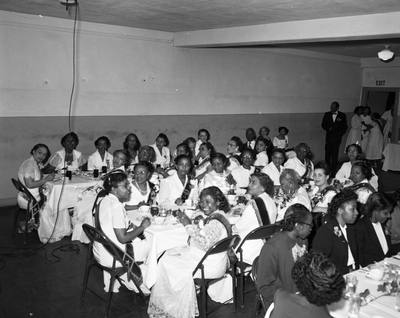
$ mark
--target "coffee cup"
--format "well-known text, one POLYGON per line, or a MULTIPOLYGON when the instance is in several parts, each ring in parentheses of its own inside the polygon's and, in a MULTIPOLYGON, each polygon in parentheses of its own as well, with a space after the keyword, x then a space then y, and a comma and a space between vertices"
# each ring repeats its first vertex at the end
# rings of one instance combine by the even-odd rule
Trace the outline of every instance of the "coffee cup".
POLYGON ((139 211, 147 213, 148 211, 149 213, 150 207, 147 205, 143 205, 139 207, 139 211))
POLYGON ((154 216, 154 223, 157 225, 161 225, 165 222, 165 218, 163 217, 156 216, 155 218, 154 216))
POLYGON ((366 277, 371 279, 374 280, 378 281, 382 280, 384 276, 384 272, 382 268, 380 267, 371 267, 365 274, 366 277))

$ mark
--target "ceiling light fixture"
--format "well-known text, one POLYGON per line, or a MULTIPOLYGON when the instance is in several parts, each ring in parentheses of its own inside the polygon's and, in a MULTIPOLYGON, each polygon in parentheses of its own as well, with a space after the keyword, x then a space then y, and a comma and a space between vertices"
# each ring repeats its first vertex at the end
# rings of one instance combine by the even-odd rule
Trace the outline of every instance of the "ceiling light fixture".
POLYGON ((379 52, 378 55, 379 59, 381 59, 383 61, 388 61, 392 59, 394 55, 394 52, 393 52, 389 49, 390 45, 384 45, 385 49, 379 52))
POLYGON ((74 6, 78 5, 78 4, 77 0, 60 0, 60 2, 61 4, 66 6, 66 7, 67 12, 70 6, 74 6))

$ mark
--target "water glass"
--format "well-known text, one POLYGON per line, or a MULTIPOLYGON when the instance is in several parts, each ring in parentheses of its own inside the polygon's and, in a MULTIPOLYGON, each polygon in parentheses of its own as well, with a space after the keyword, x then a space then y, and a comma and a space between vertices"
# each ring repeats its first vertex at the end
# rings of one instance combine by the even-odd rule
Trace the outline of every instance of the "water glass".
POLYGON ((346 278, 346 287, 345 296, 349 298, 351 294, 355 294, 356 292, 358 281, 356 276, 352 275, 347 275, 346 278))
POLYGON ((396 296, 395 309, 396 310, 399 312, 400 312, 400 291, 399 289, 396 293, 396 296))
POLYGON ((350 293, 349 302, 349 309, 348 318, 359 318, 359 313, 361 304, 361 300, 359 295, 355 293, 351 294, 350 293))

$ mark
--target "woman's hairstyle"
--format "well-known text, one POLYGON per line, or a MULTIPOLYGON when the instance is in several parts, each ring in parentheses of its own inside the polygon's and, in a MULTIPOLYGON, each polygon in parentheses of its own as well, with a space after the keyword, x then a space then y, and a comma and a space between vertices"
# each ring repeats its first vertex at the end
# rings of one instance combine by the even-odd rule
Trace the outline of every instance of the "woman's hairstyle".
POLYGON ((371 217, 372 213, 375 212, 379 212, 388 209, 393 210, 394 206, 395 208, 396 203, 390 196, 385 193, 381 192, 375 192, 369 196, 366 203, 365 202, 364 210, 364 214, 370 217, 371 217))
POLYGON ((241 153, 241 156, 240 156, 243 163, 243 157, 245 153, 246 153, 250 154, 253 160, 256 160, 257 156, 257 154, 255 150, 248 148, 244 149, 241 153))
POLYGON ((279 133, 282 129, 285 130, 285 135, 286 135, 289 133, 289 129, 286 127, 282 126, 278 128, 278 131, 279 133))
POLYGON ((211 137, 209 131, 203 128, 198 131, 198 136, 203 132, 207 134, 207 141, 209 141, 211 137))
POLYGON ((259 134, 261 137, 261 132, 264 128, 266 131, 268 136, 270 132, 270 129, 266 126, 262 126, 259 130, 259 134))
POLYGON ((75 148, 79 143, 79 139, 77 134, 73 132, 71 132, 62 137, 61 142, 61 144, 64 148, 65 146, 65 142, 68 136, 72 137, 75 141, 75 148))
POLYGON ((182 154, 182 155, 177 156, 175 159, 175 164, 178 165, 181 160, 186 159, 189 161, 190 165, 190 169, 189 173, 191 173, 193 168, 193 163, 190 156, 182 154))
POLYGON ((166 134, 162 133, 161 133, 157 136, 156 140, 159 138, 163 138, 165 143, 165 146, 168 147, 169 145, 169 140, 166 134))
POLYGON ((352 167, 354 166, 358 166, 360 167, 362 172, 367 180, 369 180, 371 179, 373 175, 371 166, 370 165, 366 160, 361 160, 363 161, 358 161, 354 163, 352 167))
POLYGON ((356 115, 357 113, 360 109, 364 109, 364 107, 362 106, 358 106, 356 107, 355 107, 354 112, 356 115))
POLYGON ((363 152, 362 153, 362 149, 360 145, 354 143, 352 144, 351 144, 347 146, 345 151, 346 153, 346 155, 349 151, 350 147, 354 147, 356 148, 359 155, 360 156, 361 156, 363 152))
POLYGON ((210 157, 214 155, 215 153, 215 149, 214 147, 210 142, 206 141, 207 142, 203 142, 200 146, 200 147, 204 145, 209 151, 210 149, 210 157))
POLYGON ((154 170, 155 170, 153 165, 150 162, 146 161, 141 161, 136 164, 135 163, 134 170, 135 171, 137 167, 145 167, 150 174, 150 176, 153 174, 154 170))
POLYGON ((259 141, 263 142, 266 146, 266 150, 270 150, 268 148, 268 146, 270 143, 267 139, 261 136, 258 136, 256 140, 256 143, 255 144, 256 146, 259 141))
POLYGON ((393 200, 397 203, 399 200, 400 202, 400 189, 399 189, 395 191, 386 192, 387 195, 393 200))
POLYGON ((325 175, 330 176, 331 172, 331 170, 330 166, 326 163, 322 161, 323 162, 318 162, 314 167, 314 172, 317 169, 319 169, 323 170, 325 175))
POLYGON ((372 117, 377 120, 381 119, 381 115, 379 113, 375 112, 372 114, 372 117))
POLYGON ((300 293, 312 304, 319 306, 323 306, 331 304, 340 300, 345 286, 345 281, 339 270, 329 258, 319 251, 312 250, 311 252, 307 253, 297 260, 292 270, 292 277, 300 293))
POLYGON ((288 168, 283 170, 279 178, 280 183, 286 182, 286 181, 292 184, 296 184, 298 185, 301 180, 301 178, 297 172, 295 170, 291 169, 288 168))
POLYGON ((224 154, 220 153, 214 153, 214 154, 210 156, 210 159, 211 165, 214 159, 220 159, 223 163, 224 167, 224 171, 229 166, 230 162, 229 160, 224 154))
POLYGON ((107 143, 107 149, 111 147, 111 143, 108 137, 104 136, 100 136, 102 137, 97 138, 95 142, 94 143, 95 146, 97 147, 100 141, 103 140, 107 143))
POLYGON ((274 191, 274 183, 268 175, 264 173, 260 172, 256 172, 252 174, 251 177, 257 177, 261 185, 265 190, 264 191, 270 196, 272 196, 274 191))
POLYGON ((304 147, 306 149, 307 155, 308 156, 310 154, 311 150, 309 146, 305 143, 299 143, 295 148, 295 152, 297 153, 301 147, 304 147))
POLYGON ((283 220, 281 222, 282 230, 289 232, 293 231, 295 229, 295 225, 298 223, 303 224, 301 223, 305 222, 311 213, 304 205, 297 203, 288 207, 283 220))
POLYGON ((354 200, 357 201, 358 197, 358 195, 354 192, 352 190, 348 189, 345 188, 334 196, 331 201, 328 205, 328 208, 327 213, 332 216, 335 216, 337 213, 339 208, 344 208, 344 203, 354 200))
POLYGON ((33 155, 33 152, 37 150, 37 149, 42 147, 46 149, 47 150, 47 154, 43 161, 43 163, 47 163, 46 162, 51 155, 50 151, 47 145, 40 143, 37 144, 31 149, 30 154, 33 155))
POLYGON ((147 151, 149 154, 149 162, 153 163, 156 159, 156 154, 153 147, 146 145, 144 146, 142 146, 139 150, 138 155, 138 157, 141 152, 142 154, 142 152, 147 150, 147 151))
POLYGON ((187 138, 182 142, 189 145, 189 143, 196 143, 196 142, 195 138, 191 137, 189 137, 187 138))
POLYGON ((127 179, 127 175, 125 173, 121 172, 115 172, 117 173, 112 173, 107 176, 104 181, 103 186, 107 193, 109 194, 114 187, 118 187, 118 184, 126 180, 127 179))
POLYGON ((243 148, 243 143, 241 139, 237 136, 233 136, 230 140, 234 141, 238 147, 238 151, 241 152, 243 148))
POLYGON ((185 143, 181 143, 176 146, 176 150, 181 147, 185 149, 185 153, 189 156, 191 157, 191 151, 189 145, 185 143))
POLYGON ((137 151, 140 149, 141 145, 139 138, 133 133, 131 133, 127 135, 123 143, 124 150, 125 149, 129 148, 128 147, 128 141, 129 137, 133 136, 134 138, 135 136, 136 142, 136 146, 135 144, 134 150, 137 151))
POLYGON ((282 154, 284 159, 286 158, 286 153, 284 149, 280 148, 274 147, 271 152, 271 156, 275 155, 274 154, 274 153, 278 153, 282 154))
POLYGON ((131 160, 132 159, 130 154, 127 150, 123 149, 118 149, 113 152, 113 156, 115 156, 119 153, 123 154, 124 156, 125 154, 126 160, 124 164, 124 167, 127 168, 129 167, 131 160))
POLYGON ((202 190, 199 197, 201 198, 203 196, 210 195, 214 200, 219 202, 219 204, 218 208, 226 213, 230 211, 230 207, 228 202, 226 198, 219 188, 215 186, 211 186, 202 190))

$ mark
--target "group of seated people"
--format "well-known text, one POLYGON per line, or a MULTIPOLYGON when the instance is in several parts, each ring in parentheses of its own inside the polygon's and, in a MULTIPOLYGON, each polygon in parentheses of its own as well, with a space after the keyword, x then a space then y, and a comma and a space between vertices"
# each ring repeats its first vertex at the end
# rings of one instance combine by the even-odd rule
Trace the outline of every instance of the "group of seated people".
MULTIPOLYGON (((253 128, 246 129, 246 143, 234 135, 228 142, 227 155, 216 151, 210 141, 210 134, 205 128, 198 131, 198 141, 191 137, 187 138, 172 151, 168 148, 169 140, 164 133, 159 134, 154 145, 142 146, 136 134, 129 134, 123 143, 123 149, 108 153, 111 143, 106 136, 99 137, 95 142, 96 151, 87 160, 76 148, 79 143, 78 136, 71 131, 60 140, 63 149, 51 155, 47 145, 37 144, 31 151, 32 156, 23 163, 17 176, 39 202, 44 199, 39 195, 43 186, 54 179, 55 172, 62 170, 107 170, 93 193, 82 200, 74 210, 74 217, 92 224, 92 207, 95 202, 99 205, 99 224, 104 233, 119 247, 124 250, 127 243, 132 242, 136 261, 145 261, 149 248, 147 241, 141 234, 152 223, 147 217, 136 227, 128 217, 126 211, 139 209, 143 205, 158 205, 170 208, 185 206, 198 210, 192 220, 183 212, 177 211, 177 220, 184 225, 190 238, 187 245, 167 251, 159 260, 157 283, 152 287, 148 311, 150 317, 194 317, 199 314, 192 271, 210 247, 224 238, 237 233, 243 240, 249 232, 261 226, 278 223, 282 229, 265 243, 261 240, 243 245, 243 261, 251 265, 258 256, 257 283, 267 303, 276 302, 275 317, 286 310, 281 300, 290 296, 298 305, 300 297, 304 297, 317 318, 319 311, 329 316, 325 305, 338 300, 337 296, 328 297, 322 288, 319 293, 307 292, 307 280, 317 272, 326 271, 327 279, 339 289, 343 287, 342 275, 382 259, 399 251, 399 216, 389 221, 393 210, 398 214, 399 192, 393 195, 377 192, 378 180, 368 162, 363 160, 361 148, 356 144, 349 145, 346 150, 349 159, 335 175, 323 161, 315 164, 310 160, 311 150, 307 143, 301 143, 292 149, 288 148, 287 127, 280 127, 278 136, 271 141, 268 127, 261 127, 258 138, 253 128), (234 225, 230 225, 227 215, 233 209, 226 198, 233 193, 247 203, 241 208, 240 217, 234 225), (108 194, 99 203, 95 197, 101 188, 108 194), (301 268, 314 264, 306 274, 301 268), (322 269, 316 266, 321 263, 326 264, 322 269), (291 294, 300 291, 298 297, 291 294), (390 232, 395 233, 391 241, 390 232), (314 252, 306 254, 309 248, 314 252)), ((205 264, 204 270, 207 278, 221 277, 226 269, 229 261, 227 254, 215 254, 205 264)), ((40 217, 39 232, 47 239, 56 232, 57 224, 49 222, 45 204, 40 217), (48 228, 40 230, 42 223, 48 228)), ((94 256, 105 266, 110 263, 110 256, 97 245, 94 256)), ((209 294, 230 296, 229 291, 220 289, 209 294)), ((138 287, 126 278, 126 286, 135 292, 138 287)), ((109 276, 104 272, 105 291, 108 290, 109 276)), ((143 275, 147 274, 145 266, 141 265, 143 275)), ((23 205, 24 199, 22 194, 18 199, 23 205)), ((120 287, 116 283, 114 293, 120 287)), ((150 293, 146 286, 141 287, 150 293)))

